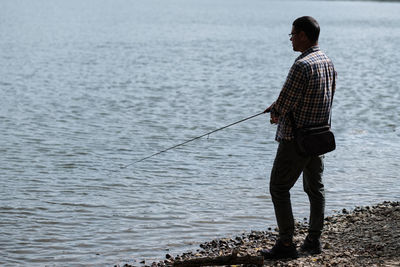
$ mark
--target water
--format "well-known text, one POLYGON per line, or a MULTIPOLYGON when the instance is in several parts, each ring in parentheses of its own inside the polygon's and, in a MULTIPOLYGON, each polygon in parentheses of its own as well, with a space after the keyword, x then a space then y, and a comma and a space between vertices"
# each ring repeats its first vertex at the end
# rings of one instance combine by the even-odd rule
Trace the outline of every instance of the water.
MULTIPOLYGON (((204 241, 252 230, 263 230, 276 224, 268 191, 268 179, 277 146, 273 140, 276 128, 270 125, 267 117, 259 117, 122 170, 121 166, 173 145, 261 111, 275 99, 297 54, 293 52, 287 35, 295 18, 307 14, 317 17, 322 27, 320 43, 322 49, 333 59, 339 75, 332 122, 338 145, 338 149, 326 157, 327 212, 387 200, 399 200, 400 183, 398 179, 400 140, 399 118, 400 112, 399 80, 400 4, 376 2, 268 1, 199 1, 195 0, 149 1, 97 1, 3 0, 0 4, 0 236, 0 265, 73 265, 100 266, 162 259, 166 253, 182 253, 204 241)), ((295 217, 301 220, 308 215, 308 203, 300 181, 292 190, 295 217)))

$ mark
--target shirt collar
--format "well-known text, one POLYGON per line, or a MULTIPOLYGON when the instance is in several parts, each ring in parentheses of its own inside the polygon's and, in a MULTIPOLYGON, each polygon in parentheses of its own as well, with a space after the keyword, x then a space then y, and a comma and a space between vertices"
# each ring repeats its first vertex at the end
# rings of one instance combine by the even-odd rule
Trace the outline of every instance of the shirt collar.
POLYGON ((314 52, 316 52, 320 50, 320 49, 318 45, 314 45, 316 46, 313 46, 304 51, 297 59, 296 57, 296 61, 307 56, 308 55, 314 52))

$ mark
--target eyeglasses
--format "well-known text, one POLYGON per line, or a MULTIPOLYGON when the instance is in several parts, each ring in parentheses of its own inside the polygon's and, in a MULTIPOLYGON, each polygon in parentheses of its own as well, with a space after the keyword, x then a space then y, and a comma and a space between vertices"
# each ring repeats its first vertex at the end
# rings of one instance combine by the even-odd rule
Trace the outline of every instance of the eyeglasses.
POLYGON ((288 34, 291 39, 294 35, 299 34, 297 33, 291 33, 289 34, 288 34))

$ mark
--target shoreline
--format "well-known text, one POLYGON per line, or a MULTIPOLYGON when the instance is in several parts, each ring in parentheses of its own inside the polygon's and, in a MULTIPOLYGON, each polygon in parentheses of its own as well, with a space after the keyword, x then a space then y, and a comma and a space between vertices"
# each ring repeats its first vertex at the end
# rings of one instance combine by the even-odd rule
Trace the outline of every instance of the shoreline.
MULTIPOLYGON (((313 256, 299 252, 299 258, 290 260, 265 260, 264 266, 400 266, 400 201, 386 201, 373 206, 357 207, 350 211, 344 209, 338 213, 325 218, 324 227, 321 242, 323 250, 321 254, 313 256)), ((272 247, 279 234, 275 231, 253 231, 249 233, 244 233, 235 237, 217 239, 201 244, 199 249, 174 256, 167 254, 165 260, 151 263, 143 262, 136 264, 115 265, 115 267, 132 267, 145 266, 154 267, 173 266, 174 262, 191 259, 206 257, 213 257, 229 255, 235 250, 239 256, 259 256, 259 250, 272 247)), ((307 234, 308 223, 296 221, 294 241, 298 248, 307 234)))

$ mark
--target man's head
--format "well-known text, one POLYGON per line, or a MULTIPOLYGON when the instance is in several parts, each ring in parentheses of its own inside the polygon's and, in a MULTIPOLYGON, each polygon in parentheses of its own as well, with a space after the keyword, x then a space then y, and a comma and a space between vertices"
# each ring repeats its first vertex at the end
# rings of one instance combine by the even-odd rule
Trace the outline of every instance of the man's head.
POLYGON ((303 52, 312 46, 317 45, 320 31, 319 23, 313 18, 309 16, 304 16, 299 18, 298 18, 293 22, 291 36, 290 40, 292 41, 293 49, 295 51, 303 52))

